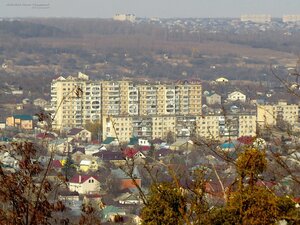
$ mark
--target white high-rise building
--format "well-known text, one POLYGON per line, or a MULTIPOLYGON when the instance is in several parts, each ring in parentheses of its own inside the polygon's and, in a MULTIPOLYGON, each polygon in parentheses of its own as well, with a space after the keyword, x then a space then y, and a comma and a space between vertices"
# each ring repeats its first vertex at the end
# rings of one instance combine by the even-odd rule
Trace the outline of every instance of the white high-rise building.
POLYGON ((201 83, 196 81, 190 82, 181 82, 174 84, 135 84, 129 81, 103 81, 97 80, 93 81, 85 74, 79 73, 77 78, 70 76, 66 78, 61 76, 51 82, 51 105, 55 112, 53 124, 54 129, 60 130, 65 128, 80 127, 84 126, 87 121, 99 121, 103 115, 115 116, 158 115, 201 115, 202 103, 201 99, 202 95, 202 88, 201 83))
POLYGON ((245 15, 242 15, 241 18, 241 22, 245 22, 262 23, 267 23, 271 22, 271 15, 263 14, 249 14, 245 15))
POLYGON ((283 15, 282 20, 284 23, 293 22, 300 22, 300 14, 295 14, 297 15, 283 15))
POLYGON ((66 128, 78 127, 82 127, 87 121, 95 121, 100 120, 101 108, 102 107, 101 100, 101 81, 90 81, 88 76, 79 72, 78 77, 74 77, 70 76, 66 78, 61 76, 51 82, 51 105, 55 111, 54 115, 53 128, 60 130, 66 128))
POLYGON ((135 22, 136 18, 137 17, 133 14, 115 14, 115 17, 114 15, 113 20, 118 21, 124 21, 135 22))

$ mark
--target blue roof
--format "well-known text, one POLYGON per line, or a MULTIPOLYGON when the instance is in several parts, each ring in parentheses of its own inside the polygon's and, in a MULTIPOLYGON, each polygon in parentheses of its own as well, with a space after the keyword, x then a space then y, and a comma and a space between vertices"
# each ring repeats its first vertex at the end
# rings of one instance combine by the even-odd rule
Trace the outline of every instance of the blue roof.
POLYGON ((28 120, 33 120, 33 117, 29 115, 21 114, 17 115, 13 115, 13 116, 15 119, 28 120))
POLYGON ((235 148, 235 147, 234 143, 230 142, 228 142, 221 144, 220 148, 221 147, 223 149, 235 148))
POLYGON ((7 142, 11 141, 11 139, 7 137, 0 137, 0 141, 4 141, 7 142))

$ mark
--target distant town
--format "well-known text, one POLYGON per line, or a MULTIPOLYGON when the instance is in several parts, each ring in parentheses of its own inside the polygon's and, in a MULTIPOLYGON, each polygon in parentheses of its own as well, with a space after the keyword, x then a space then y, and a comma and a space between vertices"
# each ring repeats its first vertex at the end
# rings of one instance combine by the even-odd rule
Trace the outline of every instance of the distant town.
MULTIPOLYGON (((292 149, 299 142, 295 135, 299 133, 299 104, 290 103, 288 99, 275 99, 271 96, 276 94, 274 90, 270 90, 266 93, 256 94, 257 98, 250 97, 244 90, 233 87, 232 81, 223 76, 210 82, 214 90, 203 89, 202 82, 195 80, 189 81, 185 80, 171 83, 137 83, 133 81, 116 81, 90 80, 88 75, 79 72, 77 76, 59 77, 51 81, 51 103, 41 98, 33 100, 25 99, 17 107, 39 106, 41 113, 34 114, 11 114, 1 124, 1 140, 4 145, 12 141, 30 140, 46 147, 37 160, 41 163, 46 163, 50 153, 55 153, 51 166, 51 170, 58 172, 62 170, 68 156, 72 158, 75 171, 68 181, 68 188, 60 190, 59 198, 71 207, 73 217, 80 214, 81 201, 97 201, 102 204, 107 204, 104 199, 110 198, 110 208, 102 211, 103 215, 102 219, 107 220, 113 215, 123 215, 138 220, 137 211, 142 202, 136 189, 136 184, 117 166, 124 165, 127 159, 133 160, 136 164, 134 171, 137 183, 146 190, 150 182, 147 178, 142 176, 140 170, 142 165, 153 158, 171 163, 180 160, 189 169, 199 165, 198 158, 206 165, 212 159, 218 166, 218 157, 206 150, 197 156, 198 152, 209 147, 203 143, 208 143, 218 151, 233 153, 239 148, 255 138, 258 133, 264 137, 264 145, 274 148, 274 137, 280 142, 292 149), (110 182, 114 182, 114 189, 108 189, 110 182), (113 177, 113 181, 108 179, 108 174, 113 177)), ((1 156, 2 163, 8 170, 18 170, 18 164, 16 159, 5 153, 1 156)), ((279 181, 271 184, 280 185, 279 181)), ((213 193, 211 199, 216 200, 213 193)))
MULTIPOLYGON (((227 191, 238 182, 248 182, 247 178, 238 180, 239 172, 235 162, 247 148, 259 150, 264 153, 268 166, 258 177, 250 178, 249 184, 273 190, 279 196, 290 196, 299 214, 300 194, 298 179, 299 171, 300 98, 298 52, 299 54, 300 15, 285 15, 281 18, 273 18, 269 15, 243 15, 239 18, 225 19, 203 19, 191 18, 181 19, 139 18, 132 14, 117 14, 110 20, 44 19, 35 18, 21 19, 1 19, 0 24, 0 50, 4 52, 0 57, 0 166, 3 175, 16 174, 25 169, 23 164, 40 165, 46 179, 56 190, 46 196, 61 201, 66 207, 66 212, 55 213, 60 218, 72 218, 77 223, 83 214, 81 207, 89 203, 97 210, 92 212, 105 224, 121 222, 129 224, 143 224, 142 210, 153 183, 168 182, 173 175, 178 177, 177 184, 181 193, 187 192, 194 181, 193 175, 200 169, 203 173, 205 198, 210 209, 227 203, 227 191), (23 161, 22 154, 13 154, 32 142, 37 154, 29 154, 32 158, 23 161)), ((32 183, 38 187, 43 181, 39 175, 32 173, 32 183)), ((2 208, 11 209, 7 201, 2 208)))

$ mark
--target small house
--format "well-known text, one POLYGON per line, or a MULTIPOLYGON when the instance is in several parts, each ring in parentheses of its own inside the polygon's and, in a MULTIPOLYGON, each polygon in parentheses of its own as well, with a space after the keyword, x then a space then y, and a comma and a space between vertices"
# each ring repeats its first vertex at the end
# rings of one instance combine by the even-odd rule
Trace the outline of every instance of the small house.
POLYGON ((213 93, 208 94, 206 97, 206 103, 209 105, 217 104, 221 104, 221 96, 218 94, 213 92, 213 93))
POLYGON ((92 138, 91 132, 85 129, 81 128, 72 128, 67 134, 69 140, 77 141, 78 142, 84 142, 86 143, 91 142, 91 136, 92 138))
POLYGON ((230 93, 229 92, 227 99, 229 101, 238 101, 245 102, 246 100, 246 95, 239 91, 235 91, 230 93))
POLYGON ((75 191, 81 194, 98 193, 100 190, 100 181, 98 176, 92 175, 85 175, 77 174, 73 176, 68 183, 70 191, 75 191))

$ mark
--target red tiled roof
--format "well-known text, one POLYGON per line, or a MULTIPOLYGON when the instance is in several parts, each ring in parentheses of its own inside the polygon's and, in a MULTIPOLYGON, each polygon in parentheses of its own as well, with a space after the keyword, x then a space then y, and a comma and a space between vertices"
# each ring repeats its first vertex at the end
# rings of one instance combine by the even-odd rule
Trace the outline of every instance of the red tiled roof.
POLYGON ((296 203, 300 203, 300 197, 297 197, 293 198, 293 201, 296 203))
POLYGON ((57 169, 62 168, 62 165, 60 161, 58 160, 53 160, 51 164, 51 168, 57 169))
POLYGON ((149 146, 140 146, 139 149, 141 151, 149 151, 151 147, 149 146))
POLYGON ((240 143, 248 145, 252 144, 254 140, 254 137, 250 136, 242 136, 237 139, 240 143))
POLYGON ((99 181, 99 177, 94 175, 83 175, 77 174, 75 175, 71 178, 69 182, 71 183, 83 183, 88 180, 88 179, 92 177, 93 178, 98 181, 99 181), (81 178, 81 182, 80 181, 81 178))
POLYGON ((138 150, 131 148, 126 148, 126 150, 125 148, 123 152, 124 156, 125 156, 129 158, 133 158, 134 156, 138 151, 138 150))

